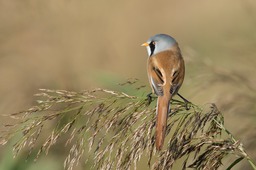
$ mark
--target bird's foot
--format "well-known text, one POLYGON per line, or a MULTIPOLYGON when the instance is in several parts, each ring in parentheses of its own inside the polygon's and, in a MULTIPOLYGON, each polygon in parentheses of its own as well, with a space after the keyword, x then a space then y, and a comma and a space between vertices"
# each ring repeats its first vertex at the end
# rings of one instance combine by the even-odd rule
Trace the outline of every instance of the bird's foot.
POLYGON ((151 97, 152 93, 151 91, 151 93, 147 94, 147 100, 146 98, 147 102, 148 107, 151 103, 152 101, 152 95, 151 97))
POLYGON ((178 93, 176 94, 184 101, 186 110, 189 110, 190 109, 190 105, 188 105, 192 102, 189 101, 181 95, 178 93))

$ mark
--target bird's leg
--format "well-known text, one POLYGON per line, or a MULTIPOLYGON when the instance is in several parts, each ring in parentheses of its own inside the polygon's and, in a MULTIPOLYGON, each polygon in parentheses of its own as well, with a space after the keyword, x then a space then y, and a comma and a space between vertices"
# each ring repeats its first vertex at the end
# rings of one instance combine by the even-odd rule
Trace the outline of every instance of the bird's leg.
POLYGON ((184 101, 186 110, 189 110, 190 108, 188 105, 188 103, 192 103, 189 101, 181 95, 178 93, 176 94, 184 101))
POLYGON ((171 114, 171 107, 169 106, 168 114, 171 114))
POLYGON ((146 104, 150 105, 152 101, 152 95, 151 97, 152 93, 152 92, 148 94, 147 95, 147 99, 145 99, 149 102, 146 104))

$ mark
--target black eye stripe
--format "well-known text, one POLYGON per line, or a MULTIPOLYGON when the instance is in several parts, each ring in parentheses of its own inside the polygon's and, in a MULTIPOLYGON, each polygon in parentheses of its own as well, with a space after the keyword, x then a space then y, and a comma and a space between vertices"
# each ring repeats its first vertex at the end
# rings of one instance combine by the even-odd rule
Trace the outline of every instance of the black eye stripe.
POLYGON ((155 42, 153 41, 151 41, 149 45, 151 52, 150 56, 152 56, 154 52, 155 48, 155 42))

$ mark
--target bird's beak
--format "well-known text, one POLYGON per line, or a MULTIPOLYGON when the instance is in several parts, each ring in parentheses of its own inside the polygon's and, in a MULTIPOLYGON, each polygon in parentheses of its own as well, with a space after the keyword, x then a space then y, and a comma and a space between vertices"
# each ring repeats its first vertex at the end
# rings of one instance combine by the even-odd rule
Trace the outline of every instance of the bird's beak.
POLYGON ((140 46, 145 46, 145 47, 150 45, 146 42, 147 43, 144 43, 140 46))

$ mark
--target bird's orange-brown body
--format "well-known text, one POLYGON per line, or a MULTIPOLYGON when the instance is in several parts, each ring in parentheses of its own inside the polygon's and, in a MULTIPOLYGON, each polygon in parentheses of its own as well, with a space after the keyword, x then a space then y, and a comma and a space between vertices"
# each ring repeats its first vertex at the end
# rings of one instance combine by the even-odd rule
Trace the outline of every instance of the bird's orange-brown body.
POLYGON ((157 106, 157 111, 156 134, 156 147, 159 151, 162 147, 164 142, 167 122, 167 118, 169 111, 169 104, 172 97, 174 95, 177 93, 182 84, 184 79, 185 71, 184 61, 182 57, 178 46, 176 45, 170 49, 159 53, 148 58, 148 75, 149 79, 153 92, 158 95, 157 106))

